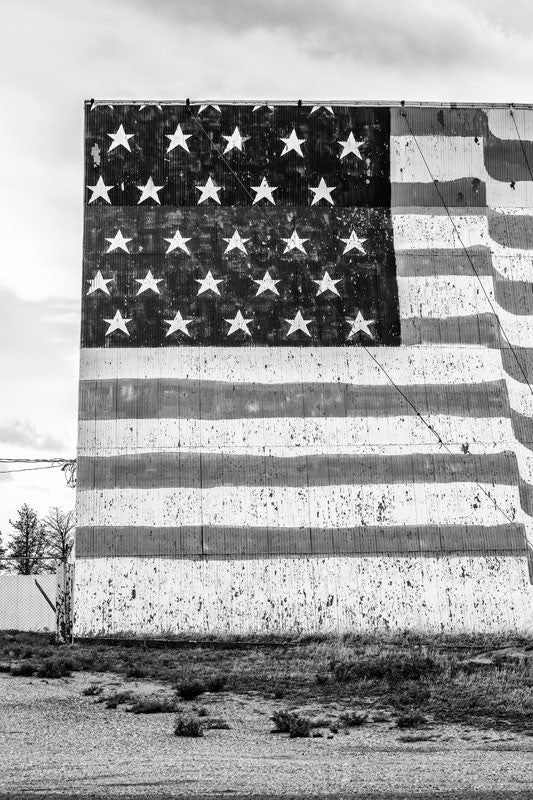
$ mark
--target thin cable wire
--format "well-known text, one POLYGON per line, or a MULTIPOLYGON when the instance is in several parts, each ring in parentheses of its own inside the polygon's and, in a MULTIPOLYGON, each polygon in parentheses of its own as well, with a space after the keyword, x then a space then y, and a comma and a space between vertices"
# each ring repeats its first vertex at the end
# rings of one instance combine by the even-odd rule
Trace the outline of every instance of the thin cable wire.
POLYGON ((512 119, 516 130, 517 136, 521 146, 522 152, 531 178, 533 181, 533 174, 522 139, 521 139, 519 131, 512 108, 511 107, 510 114, 512 119))
MULTIPOLYGON (((415 412, 417 416, 423 423, 433 434, 436 438, 439 444, 451 455, 455 455, 432 425, 425 419, 423 415, 396 383, 393 380, 383 366, 364 344, 361 346, 383 372, 391 384, 395 389, 415 412)), ((194 119, 209 141, 211 149, 213 149, 223 163, 232 173, 249 196, 254 199, 243 182, 228 163, 219 149, 214 146, 210 137, 198 117, 189 109, 190 116, 194 119)), ((510 524, 514 523, 514 520, 501 508, 497 502, 485 488, 476 479, 475 484, 482 492, 489 499, 496 509, 501 512, 510 524)), ((477 277, 479 277, 470 257, 459 236, 458 237, 477 277)), ((451 221, 455 228, 452 218, 442 197, 439 192, 441 199, 451 221)), ((417 142, 416 143, 430 174, 431 172, 417 142)), ((270 225, 270 220, 266 216, 260 206, 256 208, 261 211, 270 225)), ((533 395, 533 388, 528 383, 533 395)), ((412 133, 408 120, 407 123, 412 133)), ((490 303, 490 299, 487 294, 487 298, 490 303)), ((511 349, 512 347, 509 341, 511 349)), ((505 333, 502 328, 503 333, 505 333)))
POLYGON ((508 337, 497 312, 468 251, 462 240, 459 232, 447 205, 438 185, 438 181, 434 177, 416 136, 413 131, 405 111, 401 113, 404 118, 422 159, 427 169, 435 188, 441 202, 451 223, 473 271, 481 286, 484 294, 495 317, 502 333, 531 392, 533 395, 533 388, 521 363, 513 346, 508 337))
POLYGON ((19 472, 54 469, 60 465, 49 464, 51 465, 43 466, 29 467, 25 468, 6 470, 0 470, 0 474, 5 474, 19 472))

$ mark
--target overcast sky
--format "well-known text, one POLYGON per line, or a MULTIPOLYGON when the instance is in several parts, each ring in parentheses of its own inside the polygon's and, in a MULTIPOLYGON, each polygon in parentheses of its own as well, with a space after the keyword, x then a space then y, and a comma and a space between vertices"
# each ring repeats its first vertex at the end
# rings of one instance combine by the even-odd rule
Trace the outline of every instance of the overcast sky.
MULTIPOLYGON (((83 167, 83 99, 206 99, 413 100, 531 102, 533 98, 533 12, 527 0, 440 0, 439 4, 422 0, 229 0, 74 0, 17 0, 3 6, 0 35, 3 85, 1 137, 2 187, 0 194, 3 255, 0 271, 0 457, 71 457, 75 454, 81 260, 83 167)), ((74 496, 58 470, 0 474, 0 531, 8 535, 8 519, 25 500, 44 514, 50 505, 74 506, 74 496)))

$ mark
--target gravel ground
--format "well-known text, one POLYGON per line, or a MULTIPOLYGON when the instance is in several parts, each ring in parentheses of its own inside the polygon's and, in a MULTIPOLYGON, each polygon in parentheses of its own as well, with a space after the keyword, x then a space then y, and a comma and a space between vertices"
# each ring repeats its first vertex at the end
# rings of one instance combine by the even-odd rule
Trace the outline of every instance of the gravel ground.
MULTIPOLYGON (((533 798, 533 738, 504 731, 484 731, 454 725, 432 726, 423 734, 433 737, 428 741, 402 741, 400 737, 413 736, 413 732, 400 731, 389 722, 369 724, 333 735, 325 729, 323 738, 291 739, 285 734, 271 735, 270 715, 275 708, 287 707, 283 701, 268 701, 259 696, 213 695, 200 698, 196 705, 207 706, 211 716, 223 717, 231 725, 231 730, 210 730, 200 739, 177 738, 173 734, 174 714, 132 715, 121 708, 110 710, 81 693, 92 681, 106 685, 106 691, 129 689, 148 694, 161 686, 107 676, 78 673, 71 678, 51 681, 0 675, 0 797, 20 797, 40 793, 42 797, 158 797, 285 796, 388 796, 464 798, 533 798)), ((332 715, 340 710, 333 705, 329 709, 332 715)))

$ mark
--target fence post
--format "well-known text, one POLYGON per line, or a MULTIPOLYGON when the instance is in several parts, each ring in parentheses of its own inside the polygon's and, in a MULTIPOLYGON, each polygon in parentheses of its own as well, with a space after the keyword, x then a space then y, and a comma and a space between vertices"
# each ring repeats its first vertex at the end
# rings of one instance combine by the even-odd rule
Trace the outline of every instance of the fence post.
POLYGON ((59 643, 70 643, 72 640, 72 620, 73 602, 74 570, 74 562, 62 561, 59 565, 57 571, 56 617, 56 641, 59 643))

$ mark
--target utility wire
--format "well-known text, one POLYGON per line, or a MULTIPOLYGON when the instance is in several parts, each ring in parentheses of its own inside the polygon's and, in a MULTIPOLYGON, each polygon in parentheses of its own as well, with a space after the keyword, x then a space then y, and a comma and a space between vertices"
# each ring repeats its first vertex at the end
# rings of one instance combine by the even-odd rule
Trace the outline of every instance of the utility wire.
POLYGON ((524 157, 531 179, 533 180, 533 174, 531 166, 528 159, 524 144, 520 135, 519 131, 514 114, 512 108, 510 108, 510 114, 514 124, 516 131, 517 135, 524 157))
POLYGON ((463 242, 459 232, 439 187, 438 182, 433 175, 416 136, 413 131, 405 110, 401 113, 404 118, 422 159, 426 167, 447 215, 451 222, 460 244, 463 249, 472 269, 482 288, 484 294, 495 317, 502 333, 531 392, 533 395, 533 388, 513 346, 508 337, 497 312, 469 253, 463 242))

